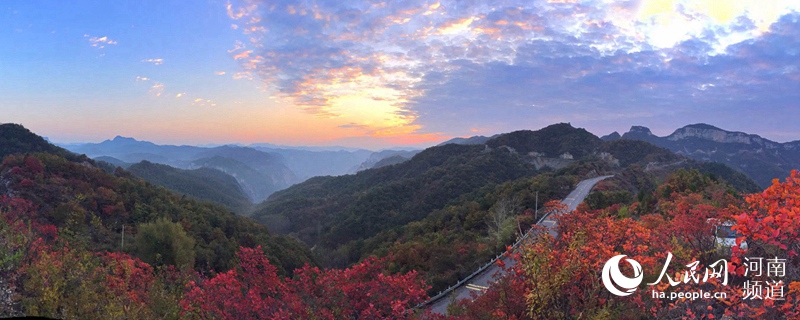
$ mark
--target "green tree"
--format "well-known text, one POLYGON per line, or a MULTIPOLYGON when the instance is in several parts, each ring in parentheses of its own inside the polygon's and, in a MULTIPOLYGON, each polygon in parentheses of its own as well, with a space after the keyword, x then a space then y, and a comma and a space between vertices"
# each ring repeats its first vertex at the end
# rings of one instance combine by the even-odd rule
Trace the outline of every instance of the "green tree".
POLYGON ((151 264, 158 265, 174 265, 185 270, 193 267, 195 259, 195 241, 187 235, 182 226, 165 218, 161 218, 153 222, 138 225, 138 234, 136 238, 136 245, 140 256, 145 261, 151 264))
POLYGON ((513 217, 517 215, 521 208, 520 202, 519 198, 515 198, 503 197, 493 206, 487 218, 487 224, 490 236, 500 243, 510 234, 513 234, 515 226, 513 223, 513 217))

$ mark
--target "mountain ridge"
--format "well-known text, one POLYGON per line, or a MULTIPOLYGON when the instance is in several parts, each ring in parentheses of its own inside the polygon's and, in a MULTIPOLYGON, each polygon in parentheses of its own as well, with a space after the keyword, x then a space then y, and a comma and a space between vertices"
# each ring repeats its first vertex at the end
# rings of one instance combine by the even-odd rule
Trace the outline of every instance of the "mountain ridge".
POLYGON ((715 126, 703 123, 687 125, 677 129, 669 135, 662 137, 652 134, 649 128, 641 126, 632 126, 630 130, 621 136, 621 139, 642 140, 670 150, 674 152, 696 160, 719 162, 727 165, 747 175, 763 187, 769 186, 773 178, 787 176, 792 169, 800 169, 800 141, 793 141, 782 143, 773 141, 762 137, 756 134, 725 130, 715 126))
MULTIPOLYGON (((33 218, 56 227, 58 237, 66 237, 70 243, 78 244, 93 252, 126 252, 146 260, 146 248, 138 246, 137 241, 126 242, 123 248, 120 240, 137 234, 137 228, 160 219, 185 231, 184 237, 188 237, 191 245, 181 249, 191 256, 186 265, 201 272, 229 270, 236 263, 235 250, 241 246, 253 248, 260 246, 281 273, 287 274, 307 263, 314 263, 308 248, 294 239, 269 233, 266 227, 248 218, 239 216, 221 206, 184 197, 138 178, 130 172, 119 168, 104 168, 104 162, 77 155, 48 143, 44 139, 20 125, 0 125, 0 150, 4 151, 0 167, 0 196, 14 198, 30 202, 35 209, 33 218)), ((153 246, 157 251, 167 254, 176 248, 169 243, 153 246)), ((161 263, 157 258, 147 263, 161 263)), ((164 264, 174 264, 164 260, 164 264)))
POLYGON ((174 168, 166 165, 143 161, 129 166, 127 170, 137 176, 155 185, 159 185, 183 195, 187 195, 202 201, 208 201, 225 207, 231 211, 242 215, 249 211, 251 204, 250 200, 234 177, 222 171, 207 167, 188 170, 174 168))
POLYGON ((58 155, 69 159, 73 161, 85 161, 89 159, 84 156, 81 156, 66 149, 53 145, 45 139, 35 134, 20 124, 10 123, 0 123, 0 158, 13 154, 37 152, 45 152, 58 155))
MULTIPOLYGON (((67 144, 61 145, 73 152, 85 154, 92 158, 111 157, 110 162, 125 166, 143 161, 164 164, 180 169, 195 169, 198 163, 208 163, 204 159, 220 156, 234 160, 238 163, 243 163, 272 180, 266 183, 271 187, 263 188, 243 185, 255 203, 262 201, 273 192, 315 176, 336 175, 355 173, 371 155, 378 153, 364 149, 337 147, 290 147, 261 143, 246 145, 229 144, 217 146, 161 145, 118 135, 111 139, 107 139, 99 143, 67 144)), ((215 161, 215 168, 230 173, 241 171, 237 166, 227 168, 218 166, 224 162, 215 161)), ((239 176, 240 181, 244 177, 239 176)))
POLYGON ((619 187, 644 204, 639 210, 651 210, 656 204, 652 202, 653 182, 676 170, 697 169, 700 174, 736 184, 731 190, 757 191, 755 184, 743 175, 723 165, 707 166, 646 142, 632 140, 604 141, 584 129, 562 123, 535 130, 522 130, 499 135, 483 144, 446 144, 425 149, 405 161, 337 177, 316 177, 275 193, 266 201, 258 205, 252 216, 275 232, 297 238, 314 248, 315 258, 327 267, 345 267, 370 255, 393 256, 399 272, 416 270, 424 274, 435 290, 442 290, 477 269, 476 261, 486 261, 512 243, 518 226, 535 223, 534 206, 540 209, 546 201, 564 198, 578 180, 619 171, 619 176, 608 183, 619 187))

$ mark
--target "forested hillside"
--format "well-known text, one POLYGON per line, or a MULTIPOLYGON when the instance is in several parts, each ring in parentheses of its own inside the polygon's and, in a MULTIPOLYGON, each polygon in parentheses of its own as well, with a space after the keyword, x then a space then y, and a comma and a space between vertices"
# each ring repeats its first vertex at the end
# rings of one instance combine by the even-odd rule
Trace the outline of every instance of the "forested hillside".
MULTIPOLYGON (((318 270, 305 244, 288 237, 270 234, 266 227, 248 218, 240 217, 221 207, 180 196, 142 180, 119 168, 112 174, 95 166, 91 159, 69 155, 82 161, 75 162, 61 156, 44 152, 27 153, 24 146, 43 140, 26 130, 19 130, 10 146, 0 146, 11 154, 4 157, 0 166, 0 317, 34 315, 68 319, 83 318, 171 319, 186 318, 339 318, 358 317, 379 318, 396 317, 424 299, 426 286, 415 273, 387 274, 387 259, 372 259, 345 270, 318 270)), ((42 144, 35 149, 60 153, 60 149, 42 144)))
POLYGON ((245 214, 250 210, 251 204, 249 199, 243 191, 235 178, 221 171, 206 167, 190 170, 183 170, 160 164, 144 161, 130 166, 127 170, 137 176, 155 185, 162 186, 183 195, 189 196, 202 201, 208 201, 223 206, 232 211, 239 214, 245 214))
MULTIPOLYGON (((306 262, 311 261, 303 245, 283 236, 270 235, 264 226, 248 219, 240 217, 220 207, 176 195, 163 188, 151 185, 124 171, 118 171, 117 175, 111 175, 100 169, 67 160, 61 157, 45 153, 12 155, 5 158, 0 168, 0 193, 29 201, 38 208, 38 221, 58 227, 77 244, 85 244, 88 249, 95 251, 125 251, 141 257, 154 257, 157 253, 164 257, 185 249, 191 258, 185 261, 188 267, 200 270, 227 270, 233 265, 234 253, 239 246, 253 247, 262 244, 270 259, 283 271, 290 271, 306 262), (154 223, 164 225, 174 224, 181 232, 160 235, 167 238, 155 238, 159 245, 141 242, 140 227, 154 223), (170 247, 171 241, 185 241, 193 243, 184 248, 170 247), (125 235, 128 239, 125 247, 121 248, 123 224, 126 226, 125 235), (186 239, 170 238, 183 233, 186 239), (170 254, 161 250, 173 250, 170 254)), ((177 261, 159 261, 145 258, 145 262, 173 264, 177 261)))
MULTIPOLYGON (((654 206, 651 194, 670 172, 683 168, 696 168, 711 175, 704 165, 645 142, 624 140, 604 142, 582 129, 573 128, 567 124, 558 124, 536 131, 520 131, 498 136, 481 145, 448 144, 427 149, 405 162, 339 177, 318 177, 276 193, 256 210, 253 217, 277 232, 298 237, 309 245, 323 265, 344 267, 372 255, 392 257, 394 271, 416 270, 422 273, 433 287, 432 292, 454 283, 500 252, 535 221, 537 191, 540 206, 547 201, 561 199, 572 189, 575 183, 591 175, 617 173, 619 177, 611 180, 605 188, 626 195, 595 200, 599 204, 622 199, 628 202, 642 201, 646 208, 654 206), (560 157, 567 152, 573 157, 560 157)), ((735 181, 748 191, 755 187, 751 180, 730 169, 713 168, 714 179, 735 181)))
POLYGON ((74 161, 87 159, 89 158, 79 156, 59 147, 52 145, 43 138, 34 134, 21 125, 17 124, 5 123, 7 124, 0 124, 0 158, 10 154, 40 152, 45 152, 61 156, 74 161))
POLYGON ((674 153, 667 149, 659 147, 644 141, 622 139, 605 142, 598 150, 611 154, 623 169, 621 173, 632 170, 646 171, 659 177, 658 182, 663 182, 666 175, 679 168, 690 169, 697 169, 704 173, 723 180, 729 185, 737 190, 744 192, 756 192, 761 189, 754 181, 744 174, 720 163, 699 161, 687 158, 674 153))
MULTIPOLYGON (((0 286, 1 316, 28 315, 149 318, 343 318, 391 318, 420 316, 405 310, 465 277, 511 243, 550 208, 543 204, 563 198, 580 179, 610 173, 616 176, 599 183, 580 211, 593 210, 613 219, 650 219, 654 213, 667 217, 686 203, 701 204, 705 215, 738 203, 739 195, 755 188, 751 180, 723 165, 693 161, 641 141, 622 140, 606 142, 562 123, 538 131, 513 132, 477 145, 448 144, 427 149, 407 161, 340 177, 317 177, 275 194, 258 208, 254 217, 266 225, 235 215, 224 208, 177 195, 138 178, 132 172, 172 186, 217 194, 216 185, 236 186, 231 176, 209 169, 185 171, 146 162, 134 165, 131 170, 100 168, 90 159, 66 153, 77 162, 56 154, 16 151, 4 158, 0 168, 0 243, 4 244, 0 286), (318 269, 315 264, 340 268, 336 270, 318 269), (268 229, 304 240, 271 234, 268 229)), ((451 309, 460 318, 496 312, 497 289, 526 293, 533 284, 524 278, 509 278, 475 302, 451 309)), ((676 238, 695 230, 710 230, 681 213, 669 222, 676 238)), ((505 312, 551 307, 548 303, 575 307, 564 300, 554 302, 547 300, 511 301, 505 312)), ((595 313, 617 314, 618 308, 603 304, 579 306, 595 313)), ((25 129, 16 139, 18 146, 40 141, 25 129)), ((538 263, 522 259, 519 266, 535 277, 538 263)), ((562 220, 565 234, 581 228, 576 220, 562 220)), ((572 248, 577 240, 567 237, 552 250, 572 248)), ((537 242, 527 252, 549 247, 537 242)), ((619 228, 608 227, 604 233, 615 235, 619 228)))
POLYGON ((382 230, 394 228, 423 218, 432 210, 440 208, 462 195, 474 191, 487 184, 507 181, 534 174, 536 170, 530 165, 518 160, 518 156, 506 150, 485 151, 482 146, 448 145, 425 150, 409 161, 393 166, 364 171, 357 174, 338 177, 321 177, 313 178, 295 187, 277 193, 252 216, 280 232, 292 232, 308 243, 334 248, 350 242, 364 239, 373 236, 382 230))
POLYGON ((600 139, 582 128, 574 128, 569 124, 561 123, 548 126, 536 131, 525 130, 512 132, 500 135, 489 140, 485 144, 491 148, 495 148, 505 146, 512 148, 517 152, 521 154, 527 154, 534 152, 539 155, 553 158, 558 157, 563 154, 568 153, 576 159, 586 156, 593 152, 602 142, 600 139))

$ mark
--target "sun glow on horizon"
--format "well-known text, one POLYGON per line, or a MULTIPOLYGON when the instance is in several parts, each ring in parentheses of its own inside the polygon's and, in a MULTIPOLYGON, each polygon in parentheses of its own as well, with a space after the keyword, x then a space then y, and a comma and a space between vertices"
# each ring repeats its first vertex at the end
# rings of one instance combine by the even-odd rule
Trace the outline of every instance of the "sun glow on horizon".
POLYGON ((797 131, 766 116, 744 123, 745 117, 710 116, 717 111, 748 113, 752 105, 762 106, 778 118, 798 114, 796 89, 800 76, 796 55, 800 33, 800 2, 793 0, 645 0, 623 1, 593 0, 551 0, 488 2, 429 0, 395 2, 222 0, 190 6, 174 2, 142 4, 145 9, 134 12, 115 2, 100 3, 80 0, 66 4, 57 1, 44 6, 22 1, 9 2, 0 39, 14 45, 0 52, 4 70, 14 79, 0 86, 0 121, 18 122, 59 141, 101 141, 120 134, 165 143, 268 143, 311 145, 370 145, 376 147, 439 142, 451 137, 547 126, 551 120, 570 121, 584 127, 620 130, 629 125, 662 123, 653 119, 675 118, 660 131, 694 121, 721 121, 718 125, 752 132, 797 131), (77 24, 71 14, 84 13, 92 18, 77 24))

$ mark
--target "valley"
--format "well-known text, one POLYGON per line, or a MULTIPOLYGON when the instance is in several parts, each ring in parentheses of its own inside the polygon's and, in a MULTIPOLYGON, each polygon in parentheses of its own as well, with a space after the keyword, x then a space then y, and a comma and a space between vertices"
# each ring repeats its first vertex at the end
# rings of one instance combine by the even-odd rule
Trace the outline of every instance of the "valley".
MULTIPOLYGON (((415 290, 435 299, 417 310, 449 315, 470 309, 471 291, 492 292, 496 282, 513 275, 514 269, 528 264, 521 257, 545 235, 557 239, 562 236, 561 216, 546 214, 553 211, 611 211, 621 219, 661 211, 677 190, 707 194, 720 205, 736 194, 756 191, 759 187, 745 175, 722 164, 694 160, 639 139, 603 139, 568 124, 556 124, 534 131, 518 131, 487 138, 460 140, 419 151, 382 151, 367 157, 352 155, 355 151, 302 151, 303 157, 327 159, 331 152, 362 164, 351 168, 373 166, 350 174, 316 176, 300 182, 285 160, 285 154, 238 146, 205 147, 165 146, 121 138, 95 145, 69 146, 76 150, 91 151, 96 160, 51 145, 20 126, 2 125, 0 130, 21 143, 5 144, 6 158, 0 171, 4 195, 25 200, 41 208, 40 223, 53 224, 60 231, 52 239, 81 243, 76 250, 125 252, 153 266, 175 266, 208 274, 235 269, 243 260, 235 248, 263 248, 265 263, 276 266, 275 273, 289 276, 301 269, 311 267, 329 271, 366 267, 365 263, 378 263, 382 271, 415 283, 415 290), (252 201, 254 186, 269 187, 261 190, 270 196, 258 204, 252 201), (173 246, 150 246, 154 241, 171 242, 173 246), (558 210, 559 198, 569 206, 558 210), (125 247, 118 246, 123 238, 129 238, 125 247)), ((298 158, 308 170, 315 162, 298 158)), ((476 303, 494 296, 479 297, 476 303)), ((410 301, 423 302, 419 295, 410 301)))

